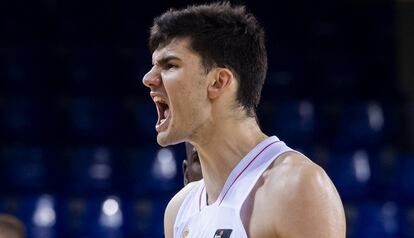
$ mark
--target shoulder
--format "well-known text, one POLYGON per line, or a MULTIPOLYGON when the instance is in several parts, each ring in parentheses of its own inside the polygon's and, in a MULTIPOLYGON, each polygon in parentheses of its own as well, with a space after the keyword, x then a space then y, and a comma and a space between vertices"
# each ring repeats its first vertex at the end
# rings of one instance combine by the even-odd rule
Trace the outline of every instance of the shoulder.
POLYGON ((345 237, 345 217, 342 203, 334 185, 324 170, 302 154, 295 152, 286 152, 280 156, 269 168, 263 175, 264 182, 264 188, 272 202, 269 208, 273 210, 279 216, 274 216, 274 225, 276 232, 281 237, 341 237, 345 237))
POLYGON ((164 223, 165 237, 167 238, 171 238, 173 237, 174 225, 176 218, 176 217, 181 206, 181 205, 188 194, 198 183, 199 185, 199 181, 197 182, 193 182, 188 184, 183 188, 171 199, 166 208, 164 216, 164 223))
POLYGON ((269 187, 270 191, 278 192, 279 196, 281 191, 277 189, 280 185, 286 186, 283 191, 289 192, 291 194, 292 192, 297 193, 319 192, 326 191, 337 193, 335 188, 327 174, 322 168, 300 153, 294 152, 286 152, 278 157, 263 175, 269 187), (277 190, 272 190, 273 187, 277 190))

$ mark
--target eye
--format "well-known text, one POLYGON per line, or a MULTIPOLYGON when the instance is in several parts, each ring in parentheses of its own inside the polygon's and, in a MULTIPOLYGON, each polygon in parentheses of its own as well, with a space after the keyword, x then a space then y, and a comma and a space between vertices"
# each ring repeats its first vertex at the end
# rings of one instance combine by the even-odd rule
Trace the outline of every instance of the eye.
POLYGON ((167 63, 165 66, 165 68, 169 70, 169 69, 173 69, 179 67, 176 65, 171 63, 167 63))

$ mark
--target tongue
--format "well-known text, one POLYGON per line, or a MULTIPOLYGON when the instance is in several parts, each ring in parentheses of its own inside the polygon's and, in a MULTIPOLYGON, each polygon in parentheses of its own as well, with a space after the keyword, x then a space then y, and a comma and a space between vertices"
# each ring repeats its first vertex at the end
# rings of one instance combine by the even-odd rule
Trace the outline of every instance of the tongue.
POLYGON ((168 117, 170 113, 170 112, 169 108, 168 108, 164 110, 164 117, 165 119, 168 118, 168 117))

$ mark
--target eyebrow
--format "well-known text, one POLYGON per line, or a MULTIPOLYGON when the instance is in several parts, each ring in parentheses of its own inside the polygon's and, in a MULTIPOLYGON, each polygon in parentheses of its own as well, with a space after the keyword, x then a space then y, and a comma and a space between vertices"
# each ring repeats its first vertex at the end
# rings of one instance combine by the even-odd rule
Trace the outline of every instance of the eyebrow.
POLYGON ((160 66, 167 64, 169 61, 174 60, 180 60, 180 61, 182 60, 178 57, 173 55, 168 56, 164 57, 154 63, 160 65, 162 65, 160 66))

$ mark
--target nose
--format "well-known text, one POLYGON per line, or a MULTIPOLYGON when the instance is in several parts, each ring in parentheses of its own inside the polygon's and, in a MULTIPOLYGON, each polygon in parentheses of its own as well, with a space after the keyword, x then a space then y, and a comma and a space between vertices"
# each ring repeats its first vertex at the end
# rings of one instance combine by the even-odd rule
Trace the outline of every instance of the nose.
POLYGON ((155 66, 153 66, 150 71, 147 72, 144 76, 142 80, 143 84, 148 87, 150 88, 155 87, 159 85, 160 85, 161 81, 160 73, 157 71, 160 71, 156 69, 155 66))

